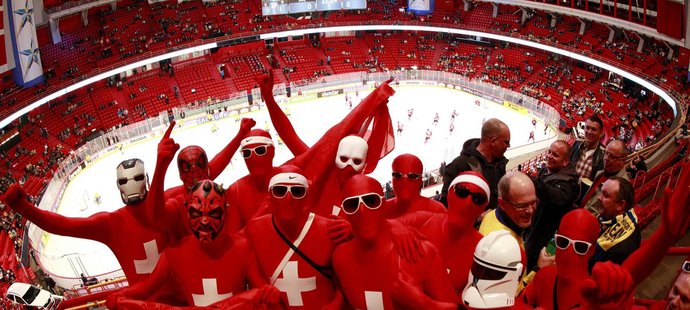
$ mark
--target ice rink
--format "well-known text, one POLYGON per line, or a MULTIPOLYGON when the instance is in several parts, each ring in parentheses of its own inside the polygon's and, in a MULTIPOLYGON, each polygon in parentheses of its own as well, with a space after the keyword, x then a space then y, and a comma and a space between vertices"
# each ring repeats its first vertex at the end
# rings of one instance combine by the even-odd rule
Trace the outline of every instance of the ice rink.
MULTIPOLYGON (((420 157, 426 170, 436 170, 443 160, 449 162, 461 152, 463 142, 470 138, 478 137, 483 120, 494 117, 503 120, 511 129, 511 148, 527 144, 530 131, 535 131, 537 141, 546 139, 544 125, 540 120, 535 129, 531 123, 531 117, 514 111, 492 102, 460 91, 438 87, 412 86, 396 86, 396 93, 388 103, 395 131, 397 122, 404 124, 402 135, 396 135, 396 146, 393 152, 381 161, 372 175, 383 184, 390 180, 391 162, 398 154, 411 153, 420 157), (458 115, 455 120, 455 129, 451 135, 449 131, 451 115, 455 109, 458 115), (428 142, 424 142, 427 128, 434 133, 428 142), (437 112, 440 118, 438 125, 431 125, 437 112), (414 108, 412 118, 408 121, 407 110, 414 108), (478 100, 482 102, 480 107, 474 103, 478 100)), ((116 186, 115 167, 123 160, 136 157, 143 160, 151 177, 155 166, 156 150, 160 135, 125 147, 122 152, 116 149, 94 161, 73 178, 66 188, 57 212, 68 217, 87 217, 97 212, 112 211, 123 205, 116 186), (102 198, 102 204, 96 205, 93 199, 97 192, 102 198)), ((100 243, 87 240, 51 235, 41 256, 44 267, 58 278, 75 278, 82 272, 90 276, 104 275, 121 268, 108 248, 100 243), (71 266, 70 271, 66 273, 65 263, 71 266)), ((306 143, 312 145, 329 128, 340 120, 350 111, 342 95, 287 105, 291 120, 297 132, 306 143)), ((171 137, 183 147, 194 144, 202 146, 211 158, 233 138, 240 126, 235 117, 173 130, 171 137), (211 127, 215 123, 219 130, 214 134, 211 127)), ((248 173, 239 152, 216 181, 226 186, 248 173)), ((276 135, 270 123, 268 112, 264 109, 240 115, 255 119, 259 128, 269 128, 275 142, 276 135)), ((174 160, 166 176, 165 184, 166 188, 181 184, 174 160)), ((279 165, 292 157, 287 147, 277 145, 274 165, 279 165)), ((554 135, 550 130, 546 135, 554 135)), ((362 98, 366 94, 359 92, 362 98)))

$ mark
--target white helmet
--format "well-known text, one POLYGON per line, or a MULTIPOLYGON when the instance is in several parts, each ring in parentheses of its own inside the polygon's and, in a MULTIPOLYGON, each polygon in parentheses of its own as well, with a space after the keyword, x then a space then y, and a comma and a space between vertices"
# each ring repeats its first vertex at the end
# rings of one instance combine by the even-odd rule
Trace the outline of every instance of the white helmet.
POLYGON ((122 200, 125 204, 131 204, 136 203, 144 199, 147 193, 148 176, 145 171, 144 164, 142 160, 134 158, 135 159, 129 159, 122 162, 116 167, 117 175, 117 186, 120 191, 122 200))
POLYGON ((513 306, 523 267, 521 255, 521 249, 516 239, 507 230, 498 230, 490 233, 482 238, 476 246, 473 264, 468 279, 468 283, 462 294, 462 298, 465 305, 471 308, 484 309, 507 307, 513 306))

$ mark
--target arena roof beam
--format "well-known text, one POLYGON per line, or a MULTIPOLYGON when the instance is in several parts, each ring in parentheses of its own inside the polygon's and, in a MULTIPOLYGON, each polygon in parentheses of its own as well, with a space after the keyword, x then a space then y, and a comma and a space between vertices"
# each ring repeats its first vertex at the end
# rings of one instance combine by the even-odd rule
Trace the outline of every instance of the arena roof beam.
MULTIPOLYGON (((477 0, 479 1, 525 7, 550 12, 554 12, 566 15, 595 21, 628 29, 678 46, 685 47, 685 41, 681 39, 677 39, 660 33, 654 29, 649 27, 624 20, 596 13, 554 5, 541 3, 533 1, 521 0, 477 0)), ((656 12, 647 10, 647 13, 652 16, 655 16, 656 12)))

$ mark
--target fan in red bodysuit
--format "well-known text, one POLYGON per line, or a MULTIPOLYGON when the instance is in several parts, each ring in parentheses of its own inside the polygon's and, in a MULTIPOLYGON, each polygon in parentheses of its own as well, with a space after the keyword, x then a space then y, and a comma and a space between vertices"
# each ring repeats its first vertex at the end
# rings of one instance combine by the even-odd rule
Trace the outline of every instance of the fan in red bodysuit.
POLYGON ((474 249, 478 242, 482 239, 482 235, 474 229, 474 224, 488 203, 490 192, 488 184, 481 174, 471 171, 460 173, 452 182, 449 188, 447 213, 416 212, 400 217, 398 221, 416 228, 437 248, 450 275, 456 292, 460 293, 465 288, 468 278, 468 274, 472 265, 474 249))
MULTIPOLYGON (((160 253, 169 245, 169 239, 165 234, 157 232, 145 222, 147 201, 152 199, 147 188, 147 177, 143 161, 136 159, 129 159, 124 161, 117 166, 117 185, 120 191, 125 206, 113 212, 100 212, 86 218, 69 218, 53 212, 42 210, 27 201, 25 191, 17 184, 12 184, 1 200, 11 208, 42 229, 48 232, 61 235, 94 240, 103 243, 109 247, 117 259, 130 285, 138 283, 147 278, 154 269, 158 261, 160 253)), ((168 128, 163 139, 168 137, 174 126, 173 121, 168 128)))
POLYGON ((417 303, 426 302, 453 304, 457 302, 457 297, 454 293, 448 276, 442 265, 441 259, 432 245, 423 241, 425 256, 415 263, 411 263, 401 258, 397 252, 393 250, 393 244, 388 224, 380 211, 386 207, 381 186, 375 179, 362 175, 355 175, 346 182, 343 192, 345 198, 342 203, 343 212, 352 224, 354 238, 336 248, 333 258, 333 266, 341 284, 342 292, 352 307, 360 309, 395 309, 405 306, 415 306, 411 302, 417 303))
MULTIPOLYGON (((186 192, 200 180, 207 179, 216 179, 229 163, 233 154, 239 147, 243 138, 255 123, 253 119, 242 118, 238 133, 226 147, 209 162, 205 152, 200 146, 188 146, 180 151, 177 158, 177 165, 183 185, 174 187, 164 190, 164 181, 166 172, 179 147, 170 136, 171 128, 175 126, 173 121, 163 139, 159 142, 156 166, 151 186, 151 196, 154 196, 156 203, 148 202, 148 222, 157 229, 171 234, 173 240, 178 240, 190 233, 185 224, 186 209, 183 204, 186 197, 186 192)), ((239 217, 235 208, 230 210, 229 230, 234 232, 240 229, 234 221, 239 217)))
MULTIPOLYGON (((619 294, 618 298, 613 298, 614 302, 608 301, 608 309, 629 309, 632 301, 635 288, 652 273, 665 256, 659 253, 666 253, 670 247, 680 240, 686 233, 690 224, 690 201, 690 162, 683 164, 675 189, 666 188, 662 203, 661 222, 659 226, 650 237, 642 242, 641 246, 624 261, 623 267, 630 275, 632 279, 632 284, 624 294, 619 294)), ((608 274, 604 273, 601 278, 611 278, 608 274)), ((588 285, 587 289, 591 290, 592 285, 588 285)), ((597 297, 594 293, 588 295, 597 297)), ((656 304, 650 309, 660 305, 656 304)))
POLYGON ((395 158, 392 164, 392 184, 395 197, 387 200, 387 209, 384 210, 386 218, 397 218, 405 214, 418 211, 428 211, 438 213, 445 213, 446 209, 441 203, 429 198, 420 195, 423 183, 423 166, 421 160, 413 154, 402 154, 395 158))
POLYGON ((539 307, 550 310, 563 309, 570 309, 581 304, 580 291, 585 281, 589 278, 588 263, 594 252, 593 246, 596 242, 599 232, 599 224, 596 218, 584 209, 575 209, 564 216, 555 236, 556 250, 556 266, 550 266, 540 269, 536 274, 533 280, 526 288, 523 295, 525 303, 530 306, 539 307))
MULTIPOLYGON (((260 129, 252 129, 242 141, 240 147, 241 152, 249 172, 249 174, 239 179, 229 186, 228 191, 228 201, 231 203, 229 207, 239 213, 239 217, 231 218, 232 228, 243 228, 257 213, 261 206, 268 203, 268 184, 273 172, 273 159, 275 155, 275 148, 270 134, 264 130, 260 129)), ((269 211, 263 211, 259 213, 265 213, 269 211)))
POLYGON ((279 167, 267 186, 270 192, 269 204, 274 213, 261 216, 249 222, 245 230, 245 234, 257 253, 258 260, 266 279, 281 291, 282 304, 289 309, 342 309, 342 296, 336 289, 333 281, 332 256, 335 245, 328 235, 328 218, 309 212, 306 201, 311 193, 309 183, 299 168, 288 165, 279 167))
MULTIPOLYGON (((632 294, 636 286, 648 277, 664 256, 658 254, 664 252, 685 234, 690 224, 690 191, 690 163, 685 163, 675 189, 667 189, 663 200, 661 224, 648 239, 643 242, 639 249, 632 253, 623 264, 624 274, 619 271, 611 272, 615 267, 595 263, 591 278, 587 276, 587 261, 582 260, 590 257, 592 252, 591 247, 582 242, 574 242, 561 238, 561 243, 557 240, 556 266, 550 266, 540 270, 525 291, 525 301, 531 305, 538 305, 546 309, 554 309, 553 294, 554 290, 548 290, 558 277, 557 305, 559 309, 567 309, 579 303, 584 308, 630 309, 632 302, 632 294), (581 254, 587 247, 587 252, 584 256, 577 254, 578 248, 573 248, 574 244, 578 246, 581 254), (563 285, 561 278, 573 279, 563 285), (625 280, 626 273, 630 280, 625 280), (558 266, 568 266, 565 268, 558 268, 558 266), (564 252, 560 247, 566 247, 564 252)), ((582 208, 566 214, 570 220, 562 220, 558 233, 572 239, 578 239, 594 244, 590 236, 595 230, 592 221, 593 217, 583 214, 582 208)))
MULTIPOLYGON (((222 186, 209 180, 202 180, 192 187, 185 202, 188 214, 186 223, 191 234, 186 236, 176 244, 167 248, 153 274, 146 280, 109 296, 107 305, 111 309, 132 307, 133 302, 126 299, 142 300, 148 298, 152 291, 162 286, 173 287, 180 296, 184 298, 189 306, 203 307, 216 304, 246 291, 246 285, 262 290, 275 291, 274 287, 266 286, 266 282, 261 274, 252 248, 246 239, 236 234, 227 233, 226 227, 227 205, 225 192, 222 186)), ((268 303, 278 302, 278 294, 268 294, 274 297, 268 303)), ((162 304, 157 306, 158 310, 169 308, 162 304)), ((150 306, 155 303, 146 302, 150 306)))
POLYGON ((346 180, 354 174, 363 173, 367 174, 374 170, 379 160, 394 148, 394 139, 391 121, 387 106, 388 99, 395 91, 388 85, 389 81, 385 82, 370 94, 340 122, 332 127, 311 147, 307 146, 297 135, 288 118, 273 99, 273 75, 262 76, 258 81, 273 124, 282 139, 295 156, 289 163, 302 169, 305 175, 313 184, 312 188, 311 209, 314 213, 325 216, 340 213, 339 203, 342 199, 341 190, 346 180), (350 135, 354 135, 365 138, 363 143, 350 135), (373 126, 369 132, 368 128, 373 119, 373 126))

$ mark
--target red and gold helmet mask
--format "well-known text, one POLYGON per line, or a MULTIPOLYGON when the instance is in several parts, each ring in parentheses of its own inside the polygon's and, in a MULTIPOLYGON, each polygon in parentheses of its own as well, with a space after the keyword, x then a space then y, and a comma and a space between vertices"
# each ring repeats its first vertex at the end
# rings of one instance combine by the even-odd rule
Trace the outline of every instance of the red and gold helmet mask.
POLYGON ((225 192, 221 185, 217 184, 210 180, 202 180, 193 186, 189 192, 186 203, 189 219, 189 226, 196 238, 202 243, 209 243, 215 239, 220 233, 223 227, 225 220, 227 206, 225 192))

